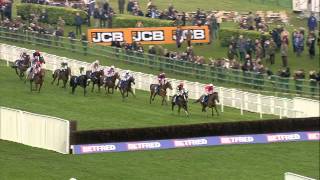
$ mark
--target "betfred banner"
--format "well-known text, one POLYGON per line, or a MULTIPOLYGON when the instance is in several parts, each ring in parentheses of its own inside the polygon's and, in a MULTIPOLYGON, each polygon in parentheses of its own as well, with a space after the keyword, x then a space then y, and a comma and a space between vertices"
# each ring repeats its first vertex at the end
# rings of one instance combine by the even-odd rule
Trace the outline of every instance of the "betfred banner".
POLYGON ((73 154, 85 154, 96 153, 119 152, 135 151, 146 150, 158 150, 162 149, 183 148, 191 147, 208 146, 230 145, 239 144, 262 144, 282 142, 308 141, 320 141, 320 131, 310 131, 308 132, 291 132, 283 133, 261 134, 238 135, 230 136, 214 136, 193 138, 183 139, 174 139, 160 140, 148 141, 128 142, 112 143, 92 144, 74 145, 72 146, 73 154))
MULTIPOLYGON (((136 28, 102 29, 88 29, 88 41, 92 43, 103 45, 111 45, 111 42, 115 41, 131 43, 136 42, 143 44, 171 44, 176 43, 176 33, 177 27, 153 27, 151 28, 136 28)), ((182 37, 186 40, 186 35, 188 30, 190 30, 192 35, 191 34, 191 39, 192 43, 207 43, 210 41, 209 32, 208 26, 181 26, 182 32, 182 37)))

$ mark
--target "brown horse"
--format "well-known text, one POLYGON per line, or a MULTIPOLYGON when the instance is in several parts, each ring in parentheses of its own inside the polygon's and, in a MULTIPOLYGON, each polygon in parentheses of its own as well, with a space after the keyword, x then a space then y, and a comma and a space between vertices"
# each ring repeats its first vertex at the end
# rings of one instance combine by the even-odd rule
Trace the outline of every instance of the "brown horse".
POLYGON ((34 74, 34 72, 33 72, 29 74, 28 78, 30 82, 30 88, 31 92, 34 91, 38 91, 40 93, 41 88, 43 84, 45 76, 45 70, 43 69, 41 69, 39 73, 34 74), (35 85, 35 89, 32 88, 32 83, 34 82, 36 86, 35 85), (38 88, 39 85, 39 90, 38 88))
POLYGON ((166 105, 167 103, 166 97, 167 95, 167 89, 169 88, 171 90, 173 89, 171 84, 170 82, 166 82, 164 85, 152 84, 150 86, 150 105, 152 101, 154 101, 155 96, 158 95, 162 97, 162 101, 161 105, 163 105, 165 101, 166 105))
POLYGON ((89 85, 91 81, 92 83, 92 87, 91 92, 95 91, 94 90, 95 85, 97 84, 98 88, 98 92, 100 92, 100 89, 103 84, 103 80, 104 79, 100 78, 104 76, 104 74, 103 70, 100 70, 92 73, 92 71, 86 71, 86 74, 89 80, 89 84, 87 85, 89 85))
POLYGON ((206 112, 206 108, 208 107, 211 108, 212 112, 212 116, 214 116, 213 109, 214 108, 218 116, 219 116, 219 113, 217 109, 217 101, 219 104, 219 97, 217 92, 212 93, 214 94, 209 95, 207 102, 204 102, 205 95, 202 95, 199 99, 194 102, 195 103, 201 102, 200 103, 202 107, 202 112, 206 112))
POLYGON ((69 77, 71 74, 71 69, 68 67, 66 70, 56 69, 52 75, 53 79, 54 80, 50 83, 52 84, 54 83, 57 78, 58 78, 58 81, 56 85, 59 86, 59 81, 62 80, 63 82, 63 88, 66 88, 66 85, 69 79, 69 77))
POLYGON ((21 80, 23 78, 25 74, 24 74, 30 66, 30 56, 26 56, 24 59, 20 60, 16 60, 12 66, 10 66, 14 69, 15 69, 16 74, 18 75, 21 80))
POLYGON ((111 95, 112 94, 114 93, 114 90, 116 86, 116 82, 117 78, 119 81, 120 77, 120 76, 118 72, 116 72, 113 76, 109 77, 103 76, 105 77, 100 77, 103 79, 104 87, 106 91, 106 95, 108 92, 108 94, 110 93, 110 89, 112 89, 111 95))

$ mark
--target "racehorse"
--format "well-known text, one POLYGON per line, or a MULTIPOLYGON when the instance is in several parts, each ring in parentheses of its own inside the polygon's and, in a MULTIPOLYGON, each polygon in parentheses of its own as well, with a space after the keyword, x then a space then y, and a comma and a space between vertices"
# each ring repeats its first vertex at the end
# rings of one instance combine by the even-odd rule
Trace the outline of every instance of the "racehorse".
POLYGON ((174 106, 177 105, 178 107, 178 112, 180 116, 180 112, 181 108, 183 108, 185 112, 187 117, 189 117, 188 104, 188 92, 184 92, 183 94, 178 96, 176 95, 172 97, 172 111, 174 110, 174 106))
POLYGON ((106 95, 108 93, 110 93, 110 89, 112 89, 111 95, 112 94, 114 93, 114 90, 116 86, 116 80, 120 78, 120 76, 118 72, 116 72, 113 76, 109 77, 101 77, 102 79, 103 84, 104 82, 104 87, 106 91, 106 95))
POLYGON ((126 81, 124 81, 120 82, 119 86, 118 86, 114 87, 117 89, 117 87, 119 87, 120 92, 122 96, 124 102, 125 97, 129 97, 128 96, 129 91, 135 98, 135 95, 132 88, 132 83, 135 84, 135 80, 133 76, 132 76, 126 81))
POLYGON ((57 86, 59 86, 59 81, 62 80, 63 82, 63 88, 66 88, 67 81, 69 80, 69 76, 71 75, 71 69, 68 67, 66 70, 56 69, 52 75, 53 79, 54 80, 50 83, 52 84, 54 83, 57 78, 58 78, 57 86))
POLYGON ((218 116, 219 116, 219 113, 217 109, 217 101, 219 104, 219 97, 217 92, 212 93, 214 94, 209 95, 207 102, 204 102, 202 101, 205 96, 206 95, 202 95, 199 99, 194 102, 195 103, 201 102, 200 103, 202 107, 202 112, 206 112, 206 109, 207 107, 211 108, 212 112, 212 116, 214 116, 213 109, 214 108, 218 116))
POLYGON ((155 96, 158 95, 162 97, 162 101, 161 105, 163 105, 165 101, 166 105, 167 103, 166 99, 167 93, 167 92, 168 87, 171 91, 173 89, 171 84, 170 82, 166 82, 164 85, 152 84, 150 86, 150 105, 152 101, 154 101, 155 96), (159 92, 158 90, 159 88, 159 92))
POLYGON ((30 56, 26 56, 24 59, 20 60, 16 60, 12 66, 11 67, 15 69, 16 74, 18 75, 21 80, 25 74, 24 74, 30 66, 30 56), (18 71, 19 69, 19 73, 18 71))
POLYGON ((84 97, 86 94, 86 88, 88 85, 87 80, 88 82, 88 78, 87 75, 82 75, 78 76, 71 76, 70 83, 70 87, 72 87, 72 94, 76 93, 75 92, 76 87, 79 86, 83 88, 84 90, 84 97))
POLYGON ((98 92, 100 92, 100 88, 103 84, 103 78, 102 80, 101 76, 102 78, 104 73, 103 70, 99 70, 101 71, 97 71, 93 73, 91 72, 93 71, 86 71, 87 78, 90 79, 89 83, 87 84, 89 85, 91 80, 93 84, 91 92, 95 91, 94 90, 94 87, 96 83, 98 87, 98 92))
POLYGON ((35 87, 35 91, 39 90, 37 91, 40 93, 41 88, 43 84, 45 76, 45 69, 41 69, 40 72, 39 72, 35 74, 33 73, 35 72, 33 72, 28 75, 28 78, 30 82, 30 88, 31 92, 33 91, 32 84, 34 82, 36 86, 35 87), (39 84, 39 88, 38 90, 38 86, 39 84))

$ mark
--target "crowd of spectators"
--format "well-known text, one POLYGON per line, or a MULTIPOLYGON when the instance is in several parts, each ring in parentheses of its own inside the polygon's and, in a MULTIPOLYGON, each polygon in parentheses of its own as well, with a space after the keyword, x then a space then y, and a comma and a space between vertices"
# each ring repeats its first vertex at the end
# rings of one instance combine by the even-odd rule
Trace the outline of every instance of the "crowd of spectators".
POLYGON ((12 15, 12 2, 13 4, 12 0, 0 0, 0 11, 1 21, 2 21, 6 18, 10 19, 11 21, 12 15))

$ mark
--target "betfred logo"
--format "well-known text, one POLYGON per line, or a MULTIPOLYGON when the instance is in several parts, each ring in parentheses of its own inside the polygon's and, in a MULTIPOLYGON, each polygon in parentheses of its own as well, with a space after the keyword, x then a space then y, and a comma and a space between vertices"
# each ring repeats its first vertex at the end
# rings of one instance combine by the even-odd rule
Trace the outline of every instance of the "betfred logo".
POLYGON ((184 147, 197 146, 209 144, 208 143, 206 139, 191 139, 189 140, 174 140, 174 143, 175 147, 184 147))
POLYGON ((320 140, 320 133, 318 132, 314 132, 316 133, 307 133, 308 139, 309 140, 320 140))
POLYGON ((110 43, 114 41, 118 41, 120 42, 124 41, 124 33, 122 32, 94 32, 91 34, 92 40, 92 42, 97 43, 110 43))
POLYGON ((300 140, 301 138, 299 134, 280 134, 278 135, 267 135, 267 141, 270 142, 288 141, 291 141, 300 140))
POLYGON ((254 138, 251 136, 240 136, 236 137, 220 137, 220 143, 223 144, 233 144, 246 143, 250 143, 254 141, 254 138))
POLYGON ((161 147, 161 144, 158 142, 151 142, 147 143, 127 143, 127 146, 128 150, 137 150, 152 149, 157 149, 161 147))
POLYGON ((99 146, 81 146, 81 150, 83 153, 87 153, 102 152, 114 151, 116 150, 116 146, 114 145, 103 145, 99 146))
POLYGON ((164 35, 164 31, 160 30, 156 30, 158 31, 132 31, 132 40, 136 42, 140 42, 155 41, 164 41, 165 39, 164 35))

